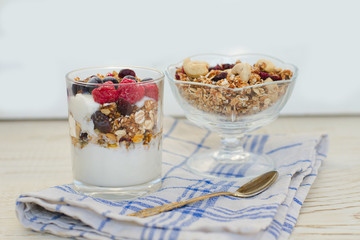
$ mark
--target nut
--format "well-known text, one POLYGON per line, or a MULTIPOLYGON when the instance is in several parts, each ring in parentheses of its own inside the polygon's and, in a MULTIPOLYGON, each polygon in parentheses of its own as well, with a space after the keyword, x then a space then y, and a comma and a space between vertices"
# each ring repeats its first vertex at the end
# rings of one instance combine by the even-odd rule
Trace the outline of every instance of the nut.
POLYGON ((113 134, 111 133, 107 133, 105 134, 108 139, 115 141, 117 141, 117 137, 113 134))
POLYGON ((76 137, 79 138, 80 136, 81 131, 81 127, 79 123, 77 121, 76 123, 76 137))
POLYGON ((156 103, 152 100, 146 100, 144 104, 146 112, 147 111, 149 111, 155 108, 156 107, 156 103))
POLYGON ((105 108, 100 110, 103 114, 108 115, 112 112, 108 109, 105 108))
POLYGON ((269 76, 265 81, 264 79, 264 83, 266 83, 273 82, 273 81, 269 76))
POLYGON ((231 72, 234 74, 238 74, 240 77, 241 81, 246 82, 248 82, 250 78, 251 72, 251 66, 247 63, 238 63, 232 68, 231 72))
POLYGON ((262 59, 258 60, 256 64, 260 69, 260 70, 264 71, 269 72, 275 71, 276 69, 275 65, 270 61, 265 59, 262 59))
POLYGON ((120 138, 126 135, 126 130, 122 129, 120 130, 115 131, 115 135, 119 138, 120 138))
POLYGON ((209 64, 206 62, 196 61, 192 61, 188 58, 186 58, 183 63, 183 67, 186 74, 191 77, 198 77, 204 75, 205 75, 209 72, 208 68, 209 64))
POLYGON ((141 110, 135 113, 135 122, 138 124, 142 124, 145 120, 145 114, 143 110, 141 110))
POLYGON ((144 128, 147 130, 151 130, 152 129, 154 125, 154 121, 152 120, 145 120, 144 124, 144 128))

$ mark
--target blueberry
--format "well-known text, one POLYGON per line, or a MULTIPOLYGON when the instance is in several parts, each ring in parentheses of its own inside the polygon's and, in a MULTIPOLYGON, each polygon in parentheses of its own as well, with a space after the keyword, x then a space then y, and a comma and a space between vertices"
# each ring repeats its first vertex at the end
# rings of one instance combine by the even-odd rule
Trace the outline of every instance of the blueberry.
POLYGON ((127 75, 122 78, 124 79, 129 79, 137 81, 136 79, 137 78, 131 75, 127 75))
POLYGON ((107 133, 111 132, 111 124, 109 120, 109 117, 104 114, 101 111, 97 111, 93 114, 92 114, 91 118, 94 124, 94 129, 98 129, 99 131, 103 133, 107 133))
POLYGON ((86 82, 91 84, 92 85, 88 85, 84 87, 82 87, 83 92, 87 92, 92 93, 93 90, 98 87, 98 85, 102 84, 103 82, 100 77, 95 76, 93 76, 86 82), (95 85, 92 84, 97 84, 95 85))
POLYGON ((72 92, 74 96, 76 95, 78 90, 78 86, 76 84, 72 84, 72 92))
POLYGON ((143 82, 154 80, 151 78, 145 78, 140 81, 143 82))
POLYGON ((88 83, 95 83, 102 84, 103 82, 103 80, 100 80, 102 79, 96 76, 92 76, 88 81, 88 83))
POLYGON ((118 84, 119 82, 116 78, 112 77, 106 77, 102 80, 105 84, 105 82, 110 81, 114 83, 114 84, 118 84))
POLYGON ((129 102, 122 98, 119 98, 116 103, 117 103, 117 108, 118 112, 120 112, 123 116, 130 115, 134 109, 135 106, 129 103, 129 102))
POLYGON ((118 75, 120 79, 121 78, 122 78, 128 75, 130 75, 134 77, 136 77, 136 75, 134 71, 130 69, 122 69, 119 73, 118 75))
POLYGON ((222 72, 220 73, 214 77, 213 76, 212 81, 215 81, 216 82, 222 79, 226 78, 228 73, 226 72, 222 72))
POLYGON ((84 82, 82 81, 77 81, 75 84, 74 82, 72 86, 72 90, 74 97, 77 93, 81 93, 85 94, 90 92, 89 91, 87 87, 86 87, 84 82))

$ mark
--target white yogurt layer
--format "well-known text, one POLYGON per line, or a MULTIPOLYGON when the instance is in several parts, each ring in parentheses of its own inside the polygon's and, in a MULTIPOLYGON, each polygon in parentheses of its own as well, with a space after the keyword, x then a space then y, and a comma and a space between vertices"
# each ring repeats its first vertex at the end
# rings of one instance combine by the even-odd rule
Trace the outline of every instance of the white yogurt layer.
MULTIPOLYGON (((93 122, 91 119, 91 115, 96 111, 99 109, 100 105, 94 101, 92 95, 82 94, 78 94, 75 96, 70 97, 69 102, 69 110, 75 121, 76 120, 81 126, 81 128, 83 132, 87 132, 92 135, 95 135, 93 122)), ((70 121, 70 125, 71 127, 71 123, 70 121)))
POLYGON ((139 108, 143 107, 146 100, 155 100, 146 96, 143 97, 143 98, 135 103, 135 105, 139 108))
POLYGON ((143 184, 161 177, 161 146, 158 150, 158 139, 150 147, 146 147, 141 144, 136 144, 134 148, 130 147, 128 150, 124 147, 118 148, 104 148, 94 144, 90 143, 83 148, 82 149, 72 146, 73 164, 73 169, 74 179, 86 184, 104 187, 125 187, 143 184))

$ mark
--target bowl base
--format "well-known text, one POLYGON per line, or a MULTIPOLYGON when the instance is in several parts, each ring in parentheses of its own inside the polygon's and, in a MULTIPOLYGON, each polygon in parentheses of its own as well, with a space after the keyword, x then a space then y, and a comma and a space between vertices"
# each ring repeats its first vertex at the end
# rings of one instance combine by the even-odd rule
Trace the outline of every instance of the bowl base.
POLYGON ((260 155, 252 153, 247 152, 243 152, 239 154, 232 155, 227 158, 222 155, 219 158, 219 150, 214 152, 205 152, 194 156, 188 159, 186 165, 194 173, 206 177, 223 179, 227 180, 243 178, 252 178, 260 175, 266 172, 274 170, 275 166, 274 161, 270 158, 264 155, 260 155))
POLYGON ((160 189, 161 185, 161 177, 151 181, 140 185, 125 187, 102 187, 90 185, 84 183, 76 180, 74 180, 74 184, 73 186, 74 190, 78 192, 95 198, 99 198, 112 201, 120 201, 131 200, 151 193, 156 191, 160 189))

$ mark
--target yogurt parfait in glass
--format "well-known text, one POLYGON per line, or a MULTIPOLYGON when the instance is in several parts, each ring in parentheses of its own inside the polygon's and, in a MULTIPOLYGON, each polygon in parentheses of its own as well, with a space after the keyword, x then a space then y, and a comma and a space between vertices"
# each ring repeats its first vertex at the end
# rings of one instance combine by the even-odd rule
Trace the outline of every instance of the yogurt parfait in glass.
POLYGON ((73 71, 66 75, 68 101, 72 164, 75 189, 90 196, 113 200, 123 200, 138 197, 156 190, 160 188, 162 148, 162 116, 163 82, 164 76, 162 72, 150 68, 127 66, 115 66, 113 67, 102 67, 86 68, 73 71))

